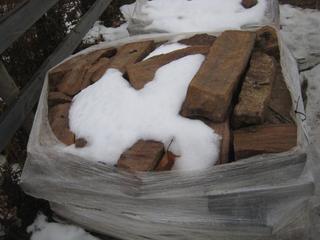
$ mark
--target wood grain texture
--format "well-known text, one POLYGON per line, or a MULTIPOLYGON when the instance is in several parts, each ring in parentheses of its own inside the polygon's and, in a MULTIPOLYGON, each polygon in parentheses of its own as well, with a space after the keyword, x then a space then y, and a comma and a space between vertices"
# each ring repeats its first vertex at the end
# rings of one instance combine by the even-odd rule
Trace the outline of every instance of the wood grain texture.
MULTIPOLYGON (((44 62, 39 69, 33 76, 29 82, 29 84, 22 89, 20 97, 0 116, 0 152, 4 149, 6 145, 31 111, 39 99, 44 79, 48 70, 73 53, 82 39, 95 22, 111 2, 111 0, 96 0, 95 2, 82 18, 77 25, 67 36, 49 57, 44 62)), ((38 2, 44 2, 46 1, 31 1, 34 5, 38 2)), ((32 14, 34 13, 26 10, 25 14, 32 14)))
POLYGON ((1 18, 0 31, 0 54, 6 49, 16 40, 24 33, 46 12, 55 4, 59 1, 57 0, 31 0, 25 2, 16 9, 15 9, 3 18, 1 18))

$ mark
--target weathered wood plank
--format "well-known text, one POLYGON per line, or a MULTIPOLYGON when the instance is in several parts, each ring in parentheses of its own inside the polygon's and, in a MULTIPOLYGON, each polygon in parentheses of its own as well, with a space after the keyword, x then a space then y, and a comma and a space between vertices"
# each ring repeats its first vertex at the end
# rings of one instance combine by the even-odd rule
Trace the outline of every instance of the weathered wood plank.
POLYGON ((90 28, 111 2, 111 0, 97 0, 82 18, 75 28, 46 60, 32 78, 29 83, 21 92, 22 92, 20 96, 12 106, 8 108, 6 112, 1 115, 0 120, 0 151, 2 151, 10 140, 16 131, 21 125, 28 114, 36 104, 39 98, 43 83, 43 81, 47 71, 72 53, 76 48, 90 28))
POLYGON ((45 0, 47 1, 39 0, 30 0, 16 9, 11 12, 1 21, 0 28, 0 54, 7 48, 16 40, 28 29, 46 12, 55 4, 59 1, 57 0, 45 0))

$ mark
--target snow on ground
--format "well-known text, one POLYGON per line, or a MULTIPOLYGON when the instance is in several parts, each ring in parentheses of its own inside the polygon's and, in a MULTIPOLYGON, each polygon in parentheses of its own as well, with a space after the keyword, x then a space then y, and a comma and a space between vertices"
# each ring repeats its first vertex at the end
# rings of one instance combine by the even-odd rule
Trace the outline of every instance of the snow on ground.
POLYGON ((281 33, 287 45, 297 60, 299 65, 300 71, 314 66, 320 62, 320 12, 316 10, 308 9, 304 9, 298 8, 288 5, 280 5, 280 17, 281 33))
POLYGON ((320 142, 320 88, 320 64, 319 64, 311 70, 303 72, 301 75, 302 79, 308 82, 307 93, 307 102, 306 109, 308 125, 309 125, 313 136, 313 140, 318 140, 319 144, 320 142))
POLYGON ((188 46, 184 44, 176 43, 167 43, 162 45, 157 48, 147 56, 144 60, 146 60, 150 58, 158 55, 163 54, 169 53, 176 50, 187 48, 188 46))
POLYGON ((241 4, 241 0, 229 0, 227 1, 215 0, 154 0, 152 1, 146 1, 142 4, 137 4, 133 18, 138 24, 147 23, 144 30, 148 30, 160 32, 167 32, 176 33, 180 32, 215 31, 219 31, 229 29, 240 29, 242 25, 259 23, 263 19, 266 8, 266 0, 259 0, 257 5, 249 9, 245 9, 241 4))
POLYGON ((82 41, 87 44, 94 44, 100 41, 106 41, 104 42, 114 41, 123 38, 129 37, 129 32, 128 34, 127 28, 128 24, 126 23, 123 24, 117 28, 107 28, 99 21, 98 20, 85 36, 82 41))
POLYGON ((89 159, 115 164, 122 153, 140 139, 160 141, 167 145, 174 139, 173 144, 169 147, 172 152, 179 156, 173 169, 186 170, 203 169, 214 165, 219 153, 219 147, 220 137, 201 121, 184 118, 179 115, 180 109, 186 95, 189 84, 201 65, 204 59, 203 55, 198 54, 185 57, 172 62, 162 67, 156 72, 154 80, 150 82, 142 89, 138 91, 131 87, 127 80, 122 77, 122 73, 115 69, 110 69, 99 81, 85 89, 75 96, 69 114, 71 130, 80 138, 85 138, 89 144, 85 148, 79 149, 68 146, 67 150, 89 159))
POLYGON ((56 223, 49 223, 47 220, 46 216, 45 216, 41 214, 35 219, 34 223, 27 228, 27 232, 32 234, 30 240, 98 240, 100 239, 94 237, 86 232, 81 228, 76 226, 62 224, 56 223))

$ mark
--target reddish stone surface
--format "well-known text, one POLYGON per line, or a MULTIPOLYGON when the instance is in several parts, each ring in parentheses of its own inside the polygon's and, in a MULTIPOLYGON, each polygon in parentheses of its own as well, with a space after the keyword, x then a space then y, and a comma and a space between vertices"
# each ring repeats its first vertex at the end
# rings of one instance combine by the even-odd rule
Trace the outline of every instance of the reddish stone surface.
POLYGON ((124 73, 127 65, 135 63, 140 61, 146 57, 150 52, 154 50, 156 44, 152 41, 143 41, 145 42, 141 42, 129 43, 120 47, 118 50, 117 54, 113 57, 109 67, 111 68, 115 68, 124 73))
POLYGON ((280 59, 280 55, 278 41, 277 33, 276 33, 275 29, 269 26, 266 26, 261 28, 257 31, 257 33, 256 48, 262 51, 271 56, 273 56, 278 62, 280 59))
POLYGON ((75 95, 83 89, 83 83, 85 74, 89 66, 80 66, 82 65, 74 67, 71 71, 70 71, 65 74, 62 80, 56 87, 58 91, 70 96, 74 96, 75 95))
POLYGON ((119 168, 134 172, 137 171, 153 171, 163 156, 164 152, 164 146, 162 143, 154 141, 146 141, 140 140, 135 143, 132 147, 123 153, 118 161, 117 166, 119 168))
POLYGON ((155 171, 167 171, 171 170, 175 162, 175 160, 177 156, 172 153, 173 152, 167 151, 163 156, 159 163, 158 164, 155 169, 155 171))
POLYGON ((258 124, 262 124, 265 120, 268 105, 270 100, 273 84, 276 74, 276 62, 274 58, 266 54, 259 52, 255 52, 252 56, 248 70, 243 83, 239 97, 239 101, 234 110, 233 119, 233 126, 237 128, 244 126, 254 125, 258 124))
POLYGON ((210 49, 206 59, 190 84, 188 89, 187 96, 183 105, 181 113, 184 116, 194 118, 205 118, 215 122, 224 122, 231 107, 231 101, 236 90, 238 88, 241 77, 245 70, 248 63, 255 40, 255 33, 242 31, 226 31, 219 36, 210 49))
POLYGON ((127 66, 127 71, 130 83, 135 89, 139 89, 143 88, 145 84, 153 80, 156 72, 159 68, 173 61, 188 55, 197 54, 205 54, 209 51, 209 47, 205 46, 194 46, 183 49, 174 51, 167 54, 162 54, 151 58, 141 62, 135 64, 131 64, 127 66))
POLYGON ((90 82, 93 83, 94 83, 100 79, 105 73, 109 67, 110 63, 110 60, 107 58, 101 58, 96 64, 92 66, 93 69, 92 74, 90 78, 90 82))
POLYGON ((48 106, 50 107, 54 106, 58 104, 69 103, 72 101, 72 98, 60 92, 49 92, 48 97, 48 106))
POLYGON ((48 116, 49 121, 51 128, 53 132, 57 138, 59 140, 63 143, 67 145, 69 145, 74 144, 75 140, 75 136, 74 135, 69 129, 69 119, 68 117, 71 104, 70 103, 66 103, 64 104, 60 104, 53 107, 49 109, 48 116))
POLYGON ((216 163, 215 165, 225 164, 229 162, 230 162, 231 141, 231 134, 229 121, 228 118, 225 122, 221 123, 210 123, 209 125, 213 130, 214 128, 215 133, 221 136, 220 146, 220 150, 219 159, 216 163))
POLYGON ((111 57, 116 53, 116 49, 114 48, 105 48, 107 49, 102 49, 91 52, 91 53, 79 55, 68 60, 53 69, 49 72, 49 79, 50 87, 54 87, 61 82, 64 76, 65 75, 73 69, 76 68, 81 68, 85 66, 88 66, 95 63, 99 59, 102 57, 111 57))
POLYGON ((236 160, 237 160, 265 153, 278 153, 287 151, 291 149, 297 145, 297 129, 296 125, 292 124, 267 124, 258 126, 245 128, 234 131, 234 148, 235 156, 236 160))
POLYGON ((277 63, 277 67, 275 80, 274 82, 270 100, 267 108, 266 115, 266 122, 268 123, 272 123, 276 124, 279 123, 292 123, 294 122, 292 117, 291 114, 293 112, 293 108, 291 96, 284 79, 282 72, 281 67, 279 63, 277 63))
POLYGON ((201 45, 210 46, 213 44, 216 39, 216 37, 211 35, 205 34, 198 34, 189 38, 180 40, 178 41, 179 43, 191 46, 197 46, 201 45))
POLYGON ((242 0, 242 2, 241 3, 244 8, 250 8, 256 5, 257 4, 257 0, 242 0))
POLYGON ((75 140, 75 147, 78 148, 82 148, 86 146, 87 145, 87 141, 83 138, 79 138, 75 140))

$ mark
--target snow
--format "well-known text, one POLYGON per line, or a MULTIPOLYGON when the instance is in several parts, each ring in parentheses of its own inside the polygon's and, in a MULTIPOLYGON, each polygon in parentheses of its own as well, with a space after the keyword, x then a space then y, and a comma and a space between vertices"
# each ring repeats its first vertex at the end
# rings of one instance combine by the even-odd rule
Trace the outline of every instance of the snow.
POLYGON ((311 70, 303 72, 301 75, 302 79, 307 81, 308 82, 307 93, 307 99, 308 99, 306 108, 308 125, 310 126, 312 135, 313 135, 317 134, 317 138, 314 138, 319 141, 320 139, 320 107, 319 109, 320 101, 320 94, 319 96, 320 88, 320 64, 319 64, 311 70))
POLYGON ((146 60, 150 58, 158 55, 163 54, 169 53, 176 50, 187 48, 188 46, 184 44, 176 43, 171 43, 167 44, 164 44, 160 46, 157 48, 147 56, 144 60, 146 60))
POLYGON ((128 24, 126 23, 125 23, 121 25, 117 28, 107 28, 99 21, 98 20, 85 36, 82 41, 87 44, 94 44, 98 42, 104 40, 102 41, 108 42, 113 41, 124 38, 129 37, 129 32, 128 34, 127 28, 128 24))
POLYGON ((164 32, 179 33, 177 32, 219 31, 229 29, 240 29, 241 26, 248 24, 255 24, 260 22, 264 18, 264 14, 266 10, 266 0, 259 0, 257 5, 249 9, 245 9, 241 4, 241 0, 229 0, 227 1, 215 0, 154 0, 152 1, 145 1, 140 7, 136 7, 134 18, 136 22, 143 22, 150 23, 145 28, 145 30, 155 30, 159 32, 164 32))
POLYGON ((94 237, 86 232, 81 228, 76 226, 60 224, 58 223, 50 223, 48 222, 46 217, 42 214, 41 214, 35 219, 34 223, 27 228, 27 232, 32 234, 30 240, 98 240, 100 239, 94 237))
POLYGON ((127 4, 120 7, 120 10, 124 18, 128 23, 132 17, 133 16, 136 9, 136 5, 137 6, 136 2, 135 2, 131 4, 127 4))
POLYGON ((304 9, 293 7, 289 5, 280 5, 280 16, 281 34, 287 45, 297 60, 299 65, 300 70, 307 69, 314 66, 320 62, 320 12, 316 10, 308 9, 304 9))
POLYGON ((75 96, 69 113, 70 129, 80 138, 85 138, 89 144, 85 148, 77 149, 72 146, 65 149, 86 158, 115 165, 122 153, 140 139, 160 141, 167 146, 173 140, 169 150, 179 156, 173 169, 182 170, 202 169, 213 166, 219 155, 220 136, 214 133, 212 129, 199 120, 193 120, 181 117, 179 112, 186 95, 189 84, 201 65, 204 59, 203 55, 198 54, 185 57, 172 62, 162 67, 156 72, 154 80, 146 84, 144 88, 138 91, 131 87, 127 80, 122 77, 122 73, 115 69, 109 69, 101 79, 94 84, 88 87, 75 96))

